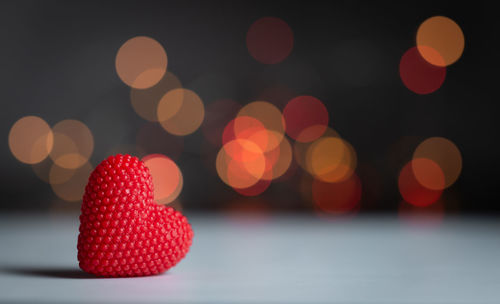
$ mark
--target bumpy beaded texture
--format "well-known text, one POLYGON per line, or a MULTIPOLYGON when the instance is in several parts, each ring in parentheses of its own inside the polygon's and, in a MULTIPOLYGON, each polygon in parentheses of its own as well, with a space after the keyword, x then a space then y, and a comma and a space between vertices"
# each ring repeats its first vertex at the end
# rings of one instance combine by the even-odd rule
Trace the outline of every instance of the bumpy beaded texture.
POLYGON ((152 178, 147 167, 138 158, 127 155, 116 155, 108 158, 98 165, 89 178, 85 191, 81 210, 78 243, 78 258, 80 267, 85 271, 100 276, 113 277, 154 275, 165 271, 177 264, 187 253, 192 242, 193 233, 190 225, 185 217, 179 212, 170 207, 161 206, 154 202, 152 178))

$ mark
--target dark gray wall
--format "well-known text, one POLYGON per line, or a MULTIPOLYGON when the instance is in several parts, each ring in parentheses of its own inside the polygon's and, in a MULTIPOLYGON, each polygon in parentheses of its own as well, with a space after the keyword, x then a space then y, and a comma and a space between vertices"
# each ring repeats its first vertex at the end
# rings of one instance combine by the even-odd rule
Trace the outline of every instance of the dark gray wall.
MULTIPOLYGON (((207 105, 219 98, 231 98, 243 104, 252 101, 266 85, 282 83, 293 88, 299 94, 310 94, 322 99, 329 109, 333 126, 358 150, 359 174, 365 186, 363 210, 395 210, 398 203, 397 173, 419 140, 432 136, 444 136, 454 141, 462 151, 464 162, 462 176, 449 191, 458 197, 461 212, 500 211, 497 201, 498 144, 496 135, 498 127, 498 84, 496 50, 492 46, 497 34, 493 24, 493 9, 480 2, 461 4, 455 2, 367 3, 348 1, 344 3, 333 2, 209 1, 105 1, 1 1, 0 6, 0 99, 1 103, 0 136, 4 144, 0 145, 2 209, 46 208, 55 197, 49 186, 38 179, 29 166, 19 163, 10 153, 7 143, 9 129, 16 120, 25 115, 39 115, 52 125, 63 119, 72 118, 85 122, 94 133, 96 146, 91 160, 95 166, 114 146, 135 143, 136 133, 145 122, 131 109, 128 88, 118 79, 114 66, 115 53, 123 42, 136 35, 152 36, 164 45, 169 57, 169 70, 176 74, 185 86, 198 92, 207 105), (432 95, 419 96, 406 89, 399 80, 398 67, 400 56, 413 45, 417 26, 428 17, 442 14, 459 22, 466 38, 466 45, 462 58, 448 69, 444 86, 432 95), (295 44, 292 54, 281 65, 263 66, 249 56, 245 43, 246 31, 253 21, 265 15, 283 18, 295 32, 295 44), (402 140, 410 144, 397 145, 402 140)), ((237 196, 217 178, 213 171, 202 166, 203 137, 199 131, 184 138, 184 151, 178 162, 184 174, 185 182, 181 198, 187 208, 217 209, 237 196)), ((285 183, 271 186, 263 197, 271 206, 306 209, 296 195, 292 195, 285 183)))

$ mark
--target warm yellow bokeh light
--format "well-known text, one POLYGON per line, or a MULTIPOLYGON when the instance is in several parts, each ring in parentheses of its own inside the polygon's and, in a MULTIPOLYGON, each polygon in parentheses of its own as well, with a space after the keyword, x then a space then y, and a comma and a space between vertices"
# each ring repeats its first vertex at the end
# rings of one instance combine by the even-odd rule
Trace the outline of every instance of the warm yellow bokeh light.
POLYGON ((344 140, 338 137, 322 137, 313 143, 308 149, 306 157, 308 164, 306 167, 310 170, 309 172, 318 179, 324 182, 332 183, 336 182, 340 182, 350 177, 355 171, 357 160, 356 154, 351 145, 344 140))
POLYGON ((274 135, 270 131, 265 128, 262 122, 252 117, 246 116, 238 116, 228 123, 225 128, 223 132, 222 139, 223 144, 235 139, 241 139, 248 140, 256 144, 263 151, 267 151, 268 144, 269 140, 273 140, 274 137, 270 139, 269 137, 274 135))
POLYGON ((9 135, 9 148, 13 155, 21 162, 28 164, 35 164, 43 161, 48 156, 52 149, 54 140, 53 133, 49 125, 42 119, 36 116, 27 116, 16 121, 10 130, 9 135))
POLYGON ((160 204, 168 204, 175 200, 181 192, 183 184, 183 177, 181 171, 174 161, 164 155, 158 154, 153 154, 147 156, 142 159, 149 170, 153 179, 154 197, 155 201, 160 204))
MULTIPOLYGON (((462 157, 460 151, 456 145, 448 139, 441 137, 432 137, 423 141, 416 149, 413 156, 414 159, 423 158, 431 160, 437 164, 441 169, 444 175, 444 188, 451 186, 456 181, 460 174, 462 169, 462 157)), ((424 178, 419 173, 414 171, 415 177, 420 183, 424 178)))
MULTIPOLYGON (((322 136, 314 141, 295 141, 293 148, 293 154, 294 158, 298 165, 302 168, 307 172, 313 172, 310 166, 311 162, 307 158, 307 154, 311 146, 318 140, 322 138, 333 137, 341 137, 336 131, 329 127, 325 127, 325 130, 323 130, 322 136)), ((305 129, 303 132, 299 133, 298 137, 301 137, 301 134, 310 132, 305 129)))
POLYGON ((449 18, 442 16, 436 16, 428 19, 423 22, 418 29, 416 39, 417 48, 424 59, 430 63, 437 66, 447 66, 452 64, 460 58, 464 49, 464 35, 459 25, 449 18), (433 50, 437 51, 440 56, 437 56, 433 50))
MULTIPOLYGON (((78 168, 73 170, 72 169, 73 173, 71 177, 65 181, 61 182, 61 175, 56 174, 56 170, 61 170, 55 168, 51 170, 49 178, 50 183, 53 190, 56 195, 60 198, 65 201, 72 202, 78 201, 82 199, 87 182, 90 175, 93 169, 92 165, 87 162, 78 168)), ((53 166, 57 166, 55 163, 53 166)))
MULTIPOLYGON (((256 119, 262 123, 265 128, 270 131, 274 132, 275 135, 279 135, 272 141, 268 141, 267 146, 264 150, 266 152, 270 151, 276 148, 280 143, 284 136, 285 130, 285 122, 283 116, 281 112, 277 107, 270 103, 265 101, 257 101, 249 103, 245 106, 238 112, 237 116, 241 117, 242 116, 251 117, 256 119)), ((244 126, 239 126, 241 120, 236 119, 234 125, 236 135, 238 130, 244 129, 244 126)))
MULTIPOLYGON (((287 172, 290 166, 293 157, 292 152, 292 148, 290 143, 287 138, 283 138, 277 148, 274 149, 278 151, 278 155, 276 160, 273 160, 272 169, 272 174, 270 175, 271 179, 276 179, 280 177, 287 172)), ((268 175, 266 175, 262 178, 264 178, 268 175)))
POLYGON ((161 98, 157 112, 158 120, 164 129, 171 134, 182 136, 190 134, 196 131, 200 126, 203 121, 205 113, 203 102, 197 94, 190 90, 179 88, 170 91, 161 98))
POLYGON ((174 89, 181 88, 182 85, 179 79, 173 74, 169 72, 166 72, 162 79, 157 84, 150 88, 146 89, 141 89, 131 88, 130 97, 132 106, 135 112, 142 118, 153 122, 158 121, 157 111, 159 102, 166 93, 174 89))
POLYGON ((167 67, 167 55, 162 45, 152 38, 143 36, 139 36, 130 39, 123 44, 118 51, 115 62, 116 70, 120 78, 124 83, 133 88, 142 89, 150 88, 159 82, 165 74, 167 67))
POLYGON ((54 144, 50 156, 56 165, 68 169, 75 169, 85 164, 92 154, 94 147, 94 141, 92 133, 84 123, 76 120, 63 120, 55 125, 52 130, 54 134, 54 144))
POLYGON ((177 199, 182 191, 183 187, 183 178, 181 170, 180 172, 180 179, 178 184, 177 185, 177 186, 171 194, 166 197, 162 199, 156 200, 157 203, 162 205, 169 204, 171 205, 177 201, 177 199))
POLYGON ((225 144, 220 150, 216 159, 216 169, 219 176, 223 182, 234 188, 247 188, 253 186, 261 179, 265 172, 266 166, 266 159, 261 149, 254 143, 250 141, 241 139, 236 139, 225 144))

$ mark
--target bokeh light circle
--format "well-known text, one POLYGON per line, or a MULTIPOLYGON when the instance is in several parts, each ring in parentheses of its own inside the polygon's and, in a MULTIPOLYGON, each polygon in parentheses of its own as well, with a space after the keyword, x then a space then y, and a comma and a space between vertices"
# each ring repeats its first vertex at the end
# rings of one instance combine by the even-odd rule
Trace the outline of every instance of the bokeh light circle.
POLYGON ((339 137, 322 137, 313 143, 309 148, 306 155, 306 159, 308 163, 306 167, 315 178, 325 182, 333 183, 342 181, 350 177, 355 171, 357 163, 357 159, 355 151, 349 143, 339 137))
MULTIPOLYGON (((460 151, 456 145, 448 139, 441 137, 431 137, 419 144, 413 155, 414 158, 424 158, 434 161, 440 168, 444 176, 444 183, 441 189, 451 186, 459 177, 462 169, 462 157, 460 151)), ((421 181, 425 178, 419 171, 414 169, 414 173, 417 179, 424 185, 432 189, 439 189, 439 185, 435 186, 429 185, 421 181)))
POLYGON ((324 104, 317 98, 310 96, 298 96, 288 102, 283 111, 283 116, 285 120, 286 128, 286 133, 292 138, 300 142, 311 142, 323 135, 327 127, 329 120, 329 114, 324 104))
MULTIPOLYGON (((418 94, 429 94, 435 91, 441 87, 445 79, 446 73, 446 68, 443 66, 437 66, 426 61, 421 55, 417 47, 412 47, 403 55, 400 61, 399 70, 400 76, 403 83, 408 89, 418 94)), ((423 50, 428 54, 432 54, 437 62, 439 57, 441 61, 444 65, 444 61, 438 52, 432 48, 427 46, 420 46, 419 48, 423 50)))
POLYGON ((418 183, 427 188, 433 190, 441 190, 445 188, 445 177, 443 172, 438 164, 431 160, 426 158, 414 158, 412 162, 412 168, 414 176, 418 183))
MULTIPOLYGON (((269 154, 273 153, 277 153, 276 158, 272 160, 272 164, 271 171, 272 169, 271 179, 276 179, 282 176, 287 172, 290 167, 293 157, 292 152, 292 148, 290 143, 287 138, 283 138, 279 146, 274 150, 270 152, 266 153, 266 159, 269 159, 269 154)), ((265 174, 262 178, 266 178, 265 174)))
POLYGON ((268 151, 269 142, 270 138, 270 133, 265 127, 263 123, 256 119, 252 117, 246 116, 238 116, 232 120, 228 123, 224 129, 222 136, 222 143, 223 145, 233 140, 237 139, 241 139, 248 140, 253 142, 263 151, 268 151))
POLYGON ((312 192, 313 200, 316 206, 323 211, 332 214, 344 214, 356 209, 360 202, 362 189, 361 182, 359 178, 355 173, 347 179, 341 182, 335 183, 329 183, 314 179, 312 183, 312 192))
POLYGON ((256 144, 251 141, 242 139, 235 139, 225 144, 220 150, 216 159, 216 169, 219 176, 223 182, 234 188, 248 188, 256 184, 261 179, 265 172, 266 166, 266 159, 263 152, 256 144))
POLYGON ((42 162, 49 154, 53 150, 54 138, 53 133, 50 127, 42 118, 35 116, 25 116, 14 123, 10 130, 8 141, 10 150, 15 157, 21 162, 28 164, 36 164, 42 162))
POLYGON ((63 120, 55 125, 52 129, 54 134, 54 143, 53 148, 50 153, 51 158, 55 164, 63 168, 70 169, 75 169, 85 164, 92 154, 94 147, 94 139, 92 134, 88 127, 82 122, 75 120, 63 120))
MULTIPOLYGON (((315 144, 317 140, 310 142, 305 142, 295 141, 293 147, 293 156, 297 164, 307 172, 311 175, 313 171, 310 166, 311 162, 308 153, 311 147, 315 144)), ((331 137, 341 137, 333 128, 327 127, 323 134, 320 138, 331 137)), ((298 137, 301 137, 300 133, 298 137)))
POLYGON ((427 19, 420 25, 417 31, 416 40, 417 48, 424 59, 431 64, 442 67, 450 65, 457 61, 461 56, 463 52, 465 42, 464 35, 459 25, 449 18, 442 16, 436 16, 427 19), (436 57, 436 54, 425 47, 429 47, 438 52, 440 56, 436 57))
MULTIPOLYGON (((443 190, 438 190, 430 189, 422 185, 416 178, 414 174, 414 168, 421 166, 426 166, 420 170, 425 171, 425 167, 429 167, 428 162, 422 159, 414 159, 409 162, 404 166, 400 172, 398 180, 398 185, 399 191, 405 201, 411 204, 416 206, 423 207, 428 206, 434 203, 441 197, 443 190)), ((433 178, 439 178, 439 173, 437 177, 433 178)))
POLYGON ((265 64, 276 64, 281 62, 286 59, 293 49, 294 39, 293 32, 286 22, 281 19, 273 17, 264 17, 254 22, 250 27, 247 33, 246 40, 247 47, 250 55, 258 61, 265 64))
POLYGON ((170 91, 163 96, 158 105, 158 109, 157 113, 159 122, 166 131, 172 134, 182 136, 190 134, 194 132, 199 128, 203 121, 205 114, 204 104, 200 98, 195 92, 185 89, 179 88, 170 91))
POLYGON ((159 102, 166 93, 173 89, 182 88, 182 85, 179 79, 173 74, 169 72, 166 72, 161 80, 155 85, 146 89, 131 88, 130 95, 131 103, 134 110, 140 117, 149 121, 154 122, 158 121, 157 111, 159 102))
MULTIPOLYGON (((283 116, 281 112, 277 107, 270 103, 265 101, 256 101, 248 104, 243 107, 238 113, 238 117, 251 117, 256 119, 261 122, 266 129, 273 132, 278 137, 274 138, 277 140, 269 140, 267 146, 264 150, 266 152, 275 149, 280 143, 284 136, 285 130, 285 122, 283 116)), ((247 127, 244 124, 242 127, 242 120, 237 119, 234 121, 235 125, 234 126, 235 130, 241 130, 247 127)))
POLYGON ((166 156, 161 154, 152 154, 144 157, 142 160, 149 170, 153 180, 154 196, 155 201, 159 204, 167 204, 173 202, 179 195, 183 186, 183 175, 176 163, 166 156))
POLYGON ((152 38, 143 36, 139 36, 127 40, 120 48, 117 53, 115 63, 117 74, 124 83, 133 88, 140 89, 150 88, 159 82, 165 74, 167 67, 167 55, 161 44, 152 38))

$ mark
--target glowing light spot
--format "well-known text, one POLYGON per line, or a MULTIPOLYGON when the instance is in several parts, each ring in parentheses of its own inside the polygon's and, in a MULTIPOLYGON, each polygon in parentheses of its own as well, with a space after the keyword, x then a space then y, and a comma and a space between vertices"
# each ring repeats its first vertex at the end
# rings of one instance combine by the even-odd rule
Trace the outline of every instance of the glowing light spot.
MULTIPOLYGON (((278 146, 272 150, 264 153, 266 160, 266 173, 271 172, 273 168, 278 160, 280 156, 280 148, 278 143, 278 146)), ((279 135, 276 135, 274 131, 269 131, 268 134, 270 138, 270 141, 274 141, 279 135)), ((272 179, 272 174, 268 174, 268 178, 272 179)))
POLYGON ((323 137, 314 142, 309 148, 307 152, 306 158, 309 164, 307 167, 315 178, 325 182, 333 183, 342 181, 350 177, 355 172, 357 160, 355 152, 351 145, 344 140, 338 137, 323 137))
MULTIPOLYGON (((268 102, 262 101, 258 101, 247 104, 238 113, 238 117, 251 117, 256 119, 262 123, 265 129, 275 133, 274 140, 269 140, 266 147, 264 148, 264 152, 270 151, 276 148, 280 143, 284 136, 285 128, 285 122, 280 110, 275 106, 268 102)), ((247 126, 244 119, 240 120, 236 119, 234 122, 234 127, 237 133, 238 130, 245 130, 247 126)))
POLYGON ((258 61, 265 64, 276 64, 283 61, 291 53, 294 42, 294 36, 292 31, 286 22, 281 19, 273 17, 264 17, 254 22, 250 27, 247 34, 246 41, 247 47, 250 55, 258 61))
POLYGON ((202 125, 202 131, 205 137, 209 143, 216 147, 220 146, 222 142, 222 135, 226 126, 237 114, 241 107, 240 104, 230 99, 221 99, 213 102, 207 105, 206 110, 206 116, 202 125))
POLYGON ((47 158, 53 147, 54 138, 53 133, 49 125, 42 119, 36 116, 27 116, 16 121, 10 130, 9 135, 9 148, 13 155, 21 162, 28 164, 35 164, 40 162, 47 158))
POLYGON ((84 123, 76 120, 63 120, 55 125, 52 129, 54 134, 54 144, 50 156, 56 165, 68 169, 74 169, 84 165, 88 160, 93 152, 94 144, 92 133, 84 123))
POLYGON ((181 136, 187 135, 193 133, 199 128, 203 121, 205 114, 204 106, 202 101, 196 93, 190 90, 184 89, 174 89, 165 94, 160 101, 157 112, 159 121, 164 129, 170 133, 181 136))
POLYGON ((130 39, 123 44, 117 52, 115 63, 117 74, 124 83, 133 88, 142 89, 150 88, 159 82, 165 74, 167 67, 167 55, 163 47, 155 40, 149 37, 139 36, 130 39))
MULTIPOLYGON (((404 200, 413 205, 423 207, 428 206, 436 202, 440 198, 442 194, 442 190, 435 190, 424 187, 416 178, 414 174, 414 168, 421 166, 425 167, 429 167, 428 160, 417 159, 411 161, 404 166, 400 172, 399 176, 398 183, 399 190, 404 200)), ((426 169, 421 169, 422 172, 426 169)))
MULTIPOLYGON (((267 154, 275 153, 275 155, 277 151, 277 155, 272 157, 274 158, 270 162, 272 163, 271 170, 272 170, 271 179, 276 179, 284 175, 288 170, 291 164, 292 158, 293 158, 292 153, 292 148, 289 141, 285 138, 283 138, 279 146, 274 150, 270 152, 266 153, 266 161, 270 158, 267 154)), ((266 174, 262 177, 266 179, 266 174)))
POLYGON ((322 102, 317 98, 310 96, 299 96, 289 101, 289 102, 284 109, 283 114, 286 125, 286 133, 292 138, 301 142, 311 142, 323 135, 327 127, 329 120, 328 111, 322 102))
POLYGON ((413 173, 417 181, 423 186, 429 189, 436 190, 441 190, 445 188, 445 178, 443 172, 439 166, 433 161, 429 159, 423 158, 414 158, 412 164, 413 173))
POLYGON ((443 67, 450 65, 457 61, 462 55, 464 48, 464 35, 459 25, 449 18, 442 16, 435 16, 424 21, 417 30, 416 42, 419 52, 425 60, 434 65, 443 67), (429 51, 432 49, 437 51, 440 56, 436 56, 435 52, 429 51))
POLYGON ((426 182, 425 178, 425 174, 414 168, 414 173, 416 178, 420 183, 428 188, 436 190, 442 189, 450 186, 457 180, 460 175, 462 167, 462 157, 458 148, 454 143, 447 139, 442 137, 431 137, 419 144, 414 153, 413 158, 425 158, 433 161, 438 165, 444 175, 444 184, 439 184, 426 182))
POLYGON ((173 202, 179 195, 183 186, 183 178, 182 173, 174 161, 164 155, 158 154, 153 154, 146 156, 142 160, 149 169, 153 179, 154 197, 155 201, 159 204, 167 204, 173 202))
MULTIPOLYGON (((311 163, 308 158, 308 152, 310 148, 316 141, 310 142, 305 142, 295 141, 293 149, 293 155, 295 160, 299 166, 309 173, 314 171, 310 168, 311 163)), ((332 128, 326 127, 326 129, 323 133, 323 137, 340 137, 338 133, 334 130, 332 128)), ((301 136, 299 133, 299 139, 301 136)))
MULTIPOLYGON (((441 87, 445 79, 446 73, 446 68, 442 66, 437 66, 429 63, 421 56, 417 47, 411 47, 402 57, 400 61, 399 70, 400 76, 404 85, 410 90, 418 94, 429 94, 435 91, 441 87)), ((419 48, 426 51, 429 54, 433 54, 436 61, 441 56, 437 51, 427 46, 420 46, 419 48)))
POLYGON ((86 162, 78 168, 73 170, 57 168, 57 164, 54 164, 49 176, 50 183, 53 190, 56 195, 60 198, 65 201, 71 202, 80 201, 83 196, 85 187, 88 181, 88 178, 93 169, 92 165, 90 163, 86 162), (66 177, 71 174, 69 178, 66 177), (68 171, 72 171, 72 175, 70 172, 68 171))
POLYGON ((166 72, 161 80, 155 85, 147 89, 140 89, 132 88, 130 94, 131 104, 136 113, 141 117, 149 121, 158 121, 157 111, 159 102, 166 93, 174 89, 181 88, 183 87, 179 79, 173 74, 169 72, 166 72))
POLYGON ((239 116, 229 122, 225 128, 222 137, 222 143, 225 144, 229 142, 236 139, 241 139, 248 140, 253 142, 263 151, 267 151, 269 143, 269 134, 268 130, 264 127, 263 123, 256 119, 251 117, 245 116, 239 116))
POLYGON ((314 202, 318 208, 325 212, 332 214, 344 214, 354 210, 359 204, 361 197, 361 182, 359 178, 355 173, 351 177, 341 182, 335 183, 328 183, 315 179, 312 184, 312 193, 314 202))
POLYGON ((216 166, 217 172, 222 181, 234 188, 248 188, 256 184, 261 179, 265 172, 266 166, 266 160, 262 151, 256 144, 251 141, 239 139, 235 139, 225 144, 220 150, 216 159, 216 166))

